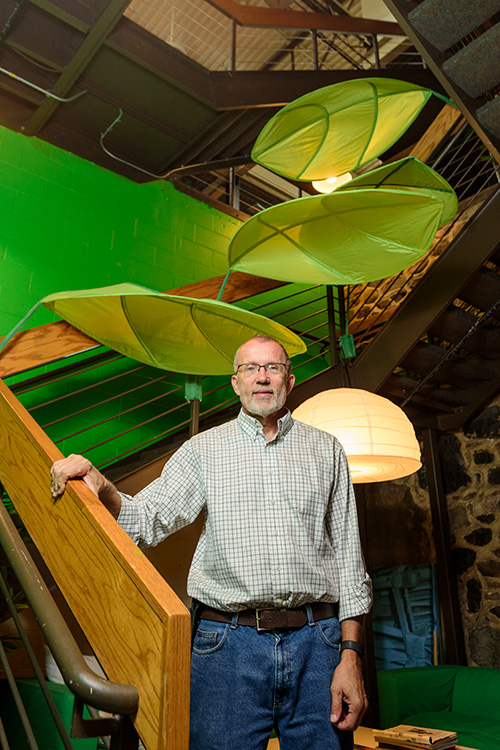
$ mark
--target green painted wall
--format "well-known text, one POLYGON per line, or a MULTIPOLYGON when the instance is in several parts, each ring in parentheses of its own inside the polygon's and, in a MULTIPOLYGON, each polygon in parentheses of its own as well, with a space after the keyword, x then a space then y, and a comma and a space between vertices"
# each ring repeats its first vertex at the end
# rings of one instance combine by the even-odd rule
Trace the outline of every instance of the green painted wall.
MULTIPOLYGON (((225 273, 228 241, 239 224, 237 220, 176 191, 170 183, 160 181, 140 185, 35 138, 30 138, 0 127, 0 335, 5 335, 40 298, 52 292, 95 287, 129 281, 159 290, 165 290, 225 273)), ((55 316, 42 307, 25 326, 30 327, 55 320, 55 316)))
MULTIPOLYGON (((139 185, 46 143, 0 128, 0 336, 6 334, 38 300, 51 292, 89 288, 130 281, 161 291, 225 273, 228 242, 240 222, 175 190, 171 184, 162 181, 139 185)), ((87 369, 87 354, 81 370, 66 380, 44 381, 40 388, 15 390, 19 398, 64 454, 83 451, 96 465, 105 465, 156 441, 189 417, 189 407, 184 398, 183 377, 164 373, 124 358, 97 369, 87 369)), ((279 299, 297 290, 296 285, 257 296, 241 304, 248 308, 259 307, 257 311, 303 331, 312 326, 316 337, 325 333, 316 312, 325 307, 324 301, 311 302, 308 297, 294 297, 293 302, 279 299), (299 310, 288 310, 299 304, 299 310)), ((202 410, 216 408, 234 395, 230 387, 210 392, 229 379, 205 379, 202 410)), ((299 380, 328 365, 322 355, 300 368, 299 380)), ((30 328, 57 318, 41 307, 25 325, 30 328)), ((11 385, 53 369, 50 365, 6 380, 11 385)), ((309 353, 297 359, 308 361, 309 353)))

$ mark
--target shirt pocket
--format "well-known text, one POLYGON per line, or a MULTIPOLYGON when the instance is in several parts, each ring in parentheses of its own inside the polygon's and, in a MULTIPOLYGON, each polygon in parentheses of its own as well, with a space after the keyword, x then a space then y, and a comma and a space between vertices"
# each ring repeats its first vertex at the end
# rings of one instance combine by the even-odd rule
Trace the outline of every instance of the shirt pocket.
POLYGON ((316 525, 319 519, 321 526, 329 503, 332 485, 332 465, 319 460, 308 459, 307 454, 305 460, 301 457, 291 466, 283 483, 284 490, 291 505, 303 519, 316 525))

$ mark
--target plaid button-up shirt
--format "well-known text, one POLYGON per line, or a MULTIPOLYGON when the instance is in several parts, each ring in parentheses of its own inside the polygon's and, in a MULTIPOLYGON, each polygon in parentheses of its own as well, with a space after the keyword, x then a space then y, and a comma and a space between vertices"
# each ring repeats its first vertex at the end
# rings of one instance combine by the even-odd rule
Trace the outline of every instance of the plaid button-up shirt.
POLYGON ((182 446, 166 464, 160 477, 132 498, 123 494, 119 523, 134 541, 141 546, 154 546, 172 533, 193 521, 203 510, 205 525, 193 558, 188 581, 188 593, 207 605, 226 610, 238 610, 250 607, 294 607, 314 601, 339 602, 340 620, 366 613, 371 605, 371 584, 365 570, 360 547, 354 494, 344 452, 337 440, 327 433, 293 420, 289 412, 279 420, 278 434, 268 442, 258 421, 241 411, 237 419, 194 436, 182 446))

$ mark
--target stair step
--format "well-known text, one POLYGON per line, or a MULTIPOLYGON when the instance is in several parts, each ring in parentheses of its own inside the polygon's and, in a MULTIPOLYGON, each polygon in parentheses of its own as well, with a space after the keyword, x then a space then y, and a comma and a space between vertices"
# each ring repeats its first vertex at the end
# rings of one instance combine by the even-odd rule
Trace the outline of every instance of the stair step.
MULTIPOLYGON (((443 312, 428 330, 430 334, 452 344, 458 343, 471 329, 478 320, 475 316, 459 308, 452 306, 443 312)), ((462 348, 467 351, 492 360, 500 358, 500 329, 486 323, 481 325, 465 339, 462 348)))
MULTIPOLYGON (((496 376, 496 372, 480 363, 453 355, 448 358, 436 371, 428 383, 443 383, 461 388, 465 388, 476 383, 483 383, 494 380, 496 376)), ((427 344, 419 342, 403 360, 401 367, 425 377, 438 365, 443 361, 446 351, 437 346, 427 344)))
MULTIPOLYGON (((460 299, 484 312, 494 305, 500 298, 500 275, 490 269, 482 268, 463 288, 458 296, 460 299)), ((495 310, 494 317, 496 318, 500 317, 500 307, 495 310)))
POLYGON ((446 50, 500 11, 500 0, 452 0, 426 0, 408 14, 408 20, 424 37, 440 51, 446 50))
POLYGON ((500 266, 500 245, 499 245, 489 258, 490 261, 494 263, 498 266, 500 266))
POLYGON ((477 98, 500 84, 500 22, 490 29, 447 60, 443 65, 443 71, 472 98, 477 98))
POLYGON ((479 121, 485 129, 486 129, 493 135, 500 139, 500 96, 498 96, 481 107, 476 111, 476 115, 479 121))
MULTIPOLYGON (((425 405, 430 409, 439 410, 450 412, 457 408, 465 406, 468 402, 467 394, 460 390, 448 388, 440 388, 426 383, 414 393, 410 400, 412 404, 421 404, 425 405)), ((385 395, 391 395, 402 400, 411 393, 418 384, 417 380, 393 373, 384 384, 381 392, 385 395)))

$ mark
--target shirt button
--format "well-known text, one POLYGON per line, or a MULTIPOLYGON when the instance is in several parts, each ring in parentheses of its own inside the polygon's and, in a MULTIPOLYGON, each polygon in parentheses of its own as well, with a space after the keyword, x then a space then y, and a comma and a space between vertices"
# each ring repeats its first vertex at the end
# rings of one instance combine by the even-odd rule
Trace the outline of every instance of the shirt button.
POLYGON ((281 566, 278 565, 276 568, 277 571, 281 571, 281 566))
POLYGON ((275 500, 271 500, 271 504, 274 505, 276 504, 276 501, 275 500))
POLYGON ((276 530, 274 533, 275 538, 276 537, 278 536, 278 532, 276 530))

